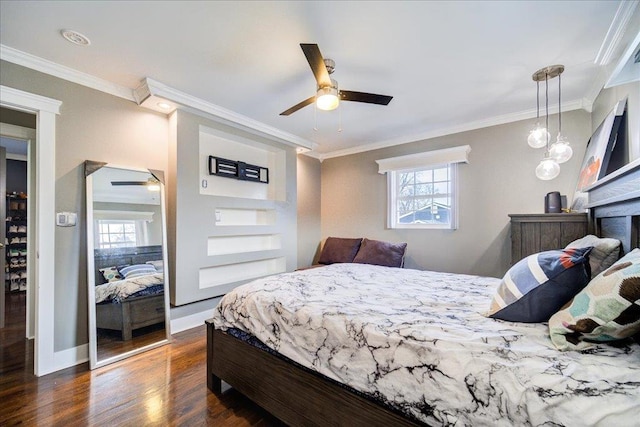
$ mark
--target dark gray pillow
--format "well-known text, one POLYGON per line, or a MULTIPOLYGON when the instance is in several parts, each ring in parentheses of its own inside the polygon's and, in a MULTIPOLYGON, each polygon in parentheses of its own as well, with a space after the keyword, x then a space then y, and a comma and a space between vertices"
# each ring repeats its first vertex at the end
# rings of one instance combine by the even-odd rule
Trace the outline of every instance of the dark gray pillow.
POLYGON ((318 264, 351 263, 358 252, 362 241, 362 238, 346 238, 328 237, 326 240, 319 259, 318 264))
POLYGON ((393 243, 382 241, 372 240, 364 238, 357 254, 353 260, 354 263, 360 263, 369 264, 392 267, 402 268, 405 251, 406 251, 407 243, 393 243))

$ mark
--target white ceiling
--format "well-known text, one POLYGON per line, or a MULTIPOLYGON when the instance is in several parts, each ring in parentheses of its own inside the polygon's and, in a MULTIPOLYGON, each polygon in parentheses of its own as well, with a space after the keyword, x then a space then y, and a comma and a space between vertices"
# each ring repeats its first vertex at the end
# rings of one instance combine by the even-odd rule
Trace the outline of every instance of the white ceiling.
MULTIPOLYGON (((594 63, 621 1, 571 1, 555 1, 301 2, 196 2, 0 1, 0 44, 133 89, 147 76, 180 91, 318 144, 316 151, 320 155, 366 145, 371 147, 411 141, 451 131, 534 116, 536 87, 530 75, 546 65, 563 64, 562 87, 564 109, 588 108, 603 84, 603 66, 594 63), (317 111, 317 132, 313 105, 284 118, 279 113, 314 94, 316 83, 298 43, 318 43, 323 56, 336 60, 335 78, 343 89, 395 96, 388 106, 344 102, 333 112, 317 111), (73 29, 87 36, 93 42, 87 48, 74 45, 61 38, 61 29, 73 29)), ((552 86, 555 99, 557 79, 552 86)))

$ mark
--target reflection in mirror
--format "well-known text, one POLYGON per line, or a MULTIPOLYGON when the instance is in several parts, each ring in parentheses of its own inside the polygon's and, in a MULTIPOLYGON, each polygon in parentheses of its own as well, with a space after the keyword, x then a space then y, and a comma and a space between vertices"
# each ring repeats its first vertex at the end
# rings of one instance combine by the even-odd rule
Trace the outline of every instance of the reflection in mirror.
POLYGON ((166 226, 164 202, 164 177, 160 171, 153 171, 128 169, 86 160, 85 167, 87 195, 87 223, 90 365, 92 369, 167 343, 170 339, 169 322, 169 296, 166 249, 166 226))

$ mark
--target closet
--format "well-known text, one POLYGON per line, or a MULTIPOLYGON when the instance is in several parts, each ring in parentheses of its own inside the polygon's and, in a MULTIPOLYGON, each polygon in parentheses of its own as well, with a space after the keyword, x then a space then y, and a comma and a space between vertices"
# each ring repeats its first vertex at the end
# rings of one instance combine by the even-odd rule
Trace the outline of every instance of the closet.
POLYGON ((6 195, 5 200, 0 200, 0 203, 5 203, 5 246, 4 269, 5 274, 4 291, 10 293, 26 292, 27 288, 27 241, 28 237, 27 220, 28 199, 27 192, 27 161, 15 159, 6 159, 6 195))

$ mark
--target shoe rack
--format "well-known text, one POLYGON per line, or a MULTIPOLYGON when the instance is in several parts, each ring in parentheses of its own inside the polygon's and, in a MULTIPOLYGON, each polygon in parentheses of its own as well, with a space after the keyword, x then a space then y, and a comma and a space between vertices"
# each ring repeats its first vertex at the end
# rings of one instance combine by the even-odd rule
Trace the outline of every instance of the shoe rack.
POLYGON ((6 241, 5 242, 6 252, 5 275, 5 290, 13 292, 26 291, 27 287, 27 195, 24 193, 15 193, 7 193, 6 241))

